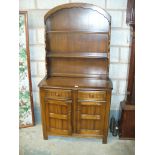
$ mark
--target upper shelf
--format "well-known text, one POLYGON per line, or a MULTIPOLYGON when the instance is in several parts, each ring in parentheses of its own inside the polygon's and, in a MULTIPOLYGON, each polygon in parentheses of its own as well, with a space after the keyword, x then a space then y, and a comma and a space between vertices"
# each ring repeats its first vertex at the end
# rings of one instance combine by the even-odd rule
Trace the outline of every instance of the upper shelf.
POLYGON ((50 58, 104 58, 104 59, 108 58, 108 54, 106 53, 89 53, 91 52, 87 53, 89 52, 80 53, 82 52, 78 53, 77 52, 75 53, 68 53, 62 52, 64 53, 60 53, 56 52, 58 53, 54 52, 56 53, 47 53, 47 55, 46 56, 50 58))
POLYGON ((85 34, 83 33, 90 34, 108 34, 108 32, 98 31, 87 31, 89 30, 84 31, 70 30, 56 30, 52 31, 48 31, 46 32, 47 34, 52 33, 82 33, 85 34))

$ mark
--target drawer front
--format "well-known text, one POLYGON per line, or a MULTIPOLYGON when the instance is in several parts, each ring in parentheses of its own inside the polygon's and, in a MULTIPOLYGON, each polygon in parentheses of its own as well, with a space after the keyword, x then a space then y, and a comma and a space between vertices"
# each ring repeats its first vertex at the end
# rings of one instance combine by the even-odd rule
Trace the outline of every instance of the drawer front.
POLYGON ((96 100, 101 101, 106 99, 106 91, 79 91, 78 94, 78 100, 96 100))
POLYGON ((48 98, 60 98, 67 99, 71 99, 71 90, 65 90, 51 89, 46 89, 45 92, 45 97, 48 98))

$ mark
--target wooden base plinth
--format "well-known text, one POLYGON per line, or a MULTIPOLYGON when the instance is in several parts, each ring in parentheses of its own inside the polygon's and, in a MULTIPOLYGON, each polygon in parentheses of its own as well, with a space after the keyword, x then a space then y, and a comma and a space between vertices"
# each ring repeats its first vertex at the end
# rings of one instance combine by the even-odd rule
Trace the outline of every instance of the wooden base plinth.
POLYGON ((134 139, 135 137, 135 105, 127 104, 130 102, 123 101, 122 103, 121 101, 120 112, 121 110, 121 115, 119 123, 119 138, 122 139, 134 139))

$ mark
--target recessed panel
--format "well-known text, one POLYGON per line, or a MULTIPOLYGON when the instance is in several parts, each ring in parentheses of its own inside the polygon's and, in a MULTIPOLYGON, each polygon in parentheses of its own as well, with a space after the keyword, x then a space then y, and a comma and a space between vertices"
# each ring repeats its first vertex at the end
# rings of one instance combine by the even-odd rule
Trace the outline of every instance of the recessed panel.
POLYGON ((54 59, 49 58, 49 61, 48 72, 50 75, 58 73, 61 74, 65 74, 67 77, 67 74, 83 74, 88 75, 86 74, 92 75, 96 75, 107 74, 108 66, 108 62, 107 60, 99 59, 98 60, 94 59, 75 59, 69 58, 71 59, 61 58, 52 58, 54 59))
POLYGON ((104 52, 108 52, 108 34, 100 34, 82 33, 77 33, 73 32, 69 33, 65 32, 67 33, 51 33, 47 34, 46 39, 46 49, 47 51, 56 52, 67 52, 65 53, 72 52, 93 52, 100 52, 100 53, 104 52))

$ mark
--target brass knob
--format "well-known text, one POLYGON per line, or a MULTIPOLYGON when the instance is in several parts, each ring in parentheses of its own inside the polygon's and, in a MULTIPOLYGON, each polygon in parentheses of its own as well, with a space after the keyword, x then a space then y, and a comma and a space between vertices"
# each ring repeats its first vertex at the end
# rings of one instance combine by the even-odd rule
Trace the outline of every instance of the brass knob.
POLYGON ((95 94, 90 94, 90 98, 91 96, 93 99, 94 95, 95 94))

